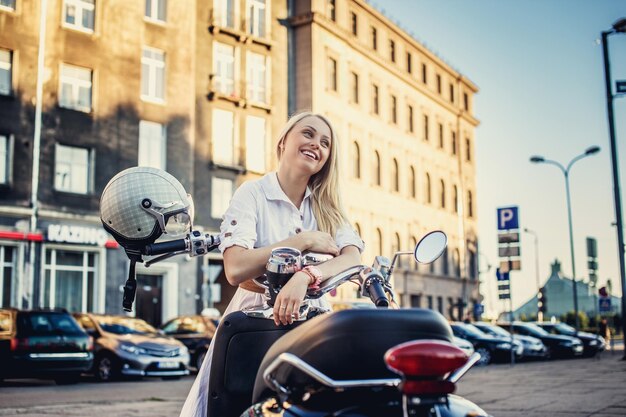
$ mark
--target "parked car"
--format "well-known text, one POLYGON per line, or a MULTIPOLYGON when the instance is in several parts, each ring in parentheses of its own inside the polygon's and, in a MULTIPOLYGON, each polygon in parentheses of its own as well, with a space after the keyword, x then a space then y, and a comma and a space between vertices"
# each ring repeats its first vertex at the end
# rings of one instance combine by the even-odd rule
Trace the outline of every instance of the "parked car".
POLYGON ((191 359, 190 364, 199 370, 207 352, 210 343, 215 333, 219 321, 215 318, 208 317, 204 315, 193 315, 189 316, 180 316, 170 320, 160 327, 163 333, 180 341, 188 348, 191 359))
POLYGON ((583 355, 585 356, 592 357, 605 349, 605 341, 603 337, 590 333, 581 331, 577 332, 575 328, 565 323, 536 322, 537 325, 552 334, 563 335, 575 337, 581 340, 583 344, 583 355))
POLYGON ((87 371, 92 367, 93 359, 93 340, 78 324, 66 310, 34 310, 0 309, 0 379, 13 378, 38 378, 53 379, 60 384, 77 383, 81 373, 87 371))
MULTIPOLYGON (((571 336, 555 335, 550 334, 536 324, 524 322, 513 322, 513 333, 522 335, 535 337, 541 340, 548 349, 548 358, 563 357, 576 357, 582 355, 583 351, 583 345, 580 339, 571 336)), ((510 323, 498 323, 499 326, 508 330, 510 327, 510 323)))
MULTIPOLYGON (((523 347, 522 359, 543 359, 547 358, 548 350, 541 340, 535 337, 516 334, 513 335, 514 340, 519 341, 523 347)), ((472 324, 485 333, 495 336, 510 338, 511 334, 506 330, 496 325, 483 322, 476 322, 472 324)))
POLYGON ((475 351, 475 350, 472 343, 464 339, 460 338, 456 336, 453 336, 453 344, 461 349, 469 356, 471 356, 475 351))
POLYGON ((451 325, 454 335, 463 339, 467 340, 472 343, 476 352, 480 353, 481 357, 478 363, 480 365, 487 365, 493 361, 502 362, 510 360, 511 348, 517 358, 521 357, 523 350, 521 343, 514 341, 511 343, 511 338, 496 337, 486 334, 473 325, 454 321, 451 325))
POLYGON ((94 339, 94 363, 92 371, 98 381, 109 381, 121 376, 155 376, 167 379, 177 379, 184 375, 188 375, 189 355, 188 349, 180 342, 161 333, 142 319, 123 316, 103 315, 87 313, 75 313, 75 318, 94 339))

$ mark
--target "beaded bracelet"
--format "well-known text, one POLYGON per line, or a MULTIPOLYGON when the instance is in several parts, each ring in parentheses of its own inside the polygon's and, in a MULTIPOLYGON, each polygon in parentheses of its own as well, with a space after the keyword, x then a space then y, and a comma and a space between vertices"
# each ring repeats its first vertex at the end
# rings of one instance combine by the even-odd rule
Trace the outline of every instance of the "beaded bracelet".
POLYGON ((319 289, 320 284, 322 279, 322 274, 318 267, 312 266, 305 266, 301 271, 307 274, 311 279, 308 286, 309 289, 319 289))

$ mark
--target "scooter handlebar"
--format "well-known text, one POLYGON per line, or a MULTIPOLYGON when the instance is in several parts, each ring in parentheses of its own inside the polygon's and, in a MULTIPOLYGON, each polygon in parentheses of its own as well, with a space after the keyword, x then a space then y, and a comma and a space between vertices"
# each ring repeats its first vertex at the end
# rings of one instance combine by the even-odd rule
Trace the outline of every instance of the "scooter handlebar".
POLYGON ((372 279, 368 289, 370 298, 373 303, 378 307, 389 307, 389 301, 387 297, 383 287, 380 281, 376 279, 372 279))
POLYGON ((145 247, 144 251, 145 255, 149 255, 150 256, 164 254, 173 252, 184 251, 188 250, 188 239, 184 238, 185 239, 178 239, 169 241, 150 244, 145 247))

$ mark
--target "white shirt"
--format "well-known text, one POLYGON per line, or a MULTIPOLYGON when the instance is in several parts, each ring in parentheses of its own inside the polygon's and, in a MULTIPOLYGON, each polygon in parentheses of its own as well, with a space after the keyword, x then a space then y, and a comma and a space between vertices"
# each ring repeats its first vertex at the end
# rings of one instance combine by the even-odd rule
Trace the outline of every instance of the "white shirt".
MULTIPOLYGON (((229 247, 236 245, 249 249, 267 246, 286 239, 302 231, 315 231, 319 229, 312 210, 310 189, 307 187, 301 206, 297 208, 289 199, 280 186, 276 172, 266 174, 260 179, 246 182, 237 189, 223 218, 220 237, 221 241, 219 248, 222 253, 229 247)), ((345 224, 337 230, 334 237, 339 249, 352 245, 356 247, 362 252, 364 248, 363 242, 351 225, 345 224)))

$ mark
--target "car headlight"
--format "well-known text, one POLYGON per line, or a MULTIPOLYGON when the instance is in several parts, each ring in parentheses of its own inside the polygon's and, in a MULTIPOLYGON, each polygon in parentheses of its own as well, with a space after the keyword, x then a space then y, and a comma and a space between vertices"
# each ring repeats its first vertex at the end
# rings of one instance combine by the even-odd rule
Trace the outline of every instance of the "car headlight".
POLYGON ((509 349, 511 348, 511 344, 506 342, 504 342, 496 345, 497 348, 502 349, 509 349))
POLYGON ((144 349, 132 344, 120 344, 120 348, 125 351, 132 354, 140 355, 142 354, 146 354, 146 353, 145 349, 144 349))

